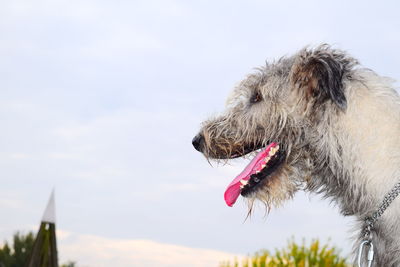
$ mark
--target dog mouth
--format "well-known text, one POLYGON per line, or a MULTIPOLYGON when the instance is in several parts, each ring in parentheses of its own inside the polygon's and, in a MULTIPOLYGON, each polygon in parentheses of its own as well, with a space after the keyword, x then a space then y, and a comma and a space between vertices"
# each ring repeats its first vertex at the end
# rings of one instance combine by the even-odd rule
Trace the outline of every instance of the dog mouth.
MULTIPOLYGON (((259 152, 258 153, 245 168, 229 185, 226 190, 224 195, 225 201, 228 206, 233 206, 240 194, 241 196, 246 197, 260 189, 285 160, 285 154, 281 148, 280 148, 278 143, 273 142, 259 152)), ((249 151, 249 153, 253 151, 249 151)))

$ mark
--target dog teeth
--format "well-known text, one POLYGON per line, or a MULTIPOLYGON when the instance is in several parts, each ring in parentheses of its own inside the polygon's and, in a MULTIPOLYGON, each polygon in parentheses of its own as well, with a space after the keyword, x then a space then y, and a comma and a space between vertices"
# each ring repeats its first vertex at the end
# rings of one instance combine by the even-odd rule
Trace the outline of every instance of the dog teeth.
POLYGON ((256 170, 255 174, 256 172, 256 174, 260 173, 260 170, 256 170))
POLYGON ((244 187, 244 185, 240 185, 240 189, 243 189, 244 187))
POLYGON ((267 163, 270 159, 269 155, 268 157, 265 158, 265 162, 267 163))
POLYGON ((241 187, 247 185, 248 183, 248 181, 244 180, 240 180, 241 185, 242 183, 241 187))
POLYGON ((266 164, 264 164, 260 167, 262 168, 265 168, 266 164))
POLYGON ((272 148, 271 148, 269 152, 269 156, 273 156, 279 149, 279 146, 277 146, 272 148))

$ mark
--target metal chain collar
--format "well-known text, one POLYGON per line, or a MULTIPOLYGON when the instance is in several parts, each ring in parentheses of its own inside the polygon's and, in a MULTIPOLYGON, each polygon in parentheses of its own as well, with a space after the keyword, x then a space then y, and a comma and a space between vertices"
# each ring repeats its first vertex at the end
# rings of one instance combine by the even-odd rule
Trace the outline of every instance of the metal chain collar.
POLYGON ((363 232, 364 238, 360 245, 359 249, 358 260, 358 266, 361 267, 361 259, 363 252, 364 246, 369 246, 367 257, 368 267, 371 267, 372 265, 374 253, 374 247, 372 241, 372 234, 373 226, 380 216, 381 217, 384 212, 398 195, 400 194, 400 182, 398 182, 385 196, 377 210, 369 217, 365 218, 365 227, 363 232))
POLYGON ((365 220, 367 224, 373 226, 373 225, 377 220, 384 212, 392 202, 400 193, 400 182, 393 187, 391 191, 386 194, 378 209, 373 213, 371 217, 367 217, 365 220))

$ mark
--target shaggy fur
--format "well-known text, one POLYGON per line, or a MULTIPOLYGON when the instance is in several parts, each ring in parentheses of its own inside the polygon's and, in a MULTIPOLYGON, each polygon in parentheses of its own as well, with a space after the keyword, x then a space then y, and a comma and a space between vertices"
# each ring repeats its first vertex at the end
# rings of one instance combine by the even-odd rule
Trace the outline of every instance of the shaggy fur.
MULTIPOLYGON (((377 208, 385 195, 400 179, 400 99, 389 79, 381 77, 370 70, 361 68, 357 61, 342 51, 333 49, 325 44, 313 49, 306 48, 296 54, 260 68, 254 73, 247 76, 234 90, 227 103, 226 111, 218 117, 206 120, 192 143, 209 159, 227 160, 237 155, 242 155, 248 152, 248 148, 259 148, 273 141, 278 142, 286 154, 285 163, 269 179, 265 179, 261 188, 249 197, 250 203, 255 199, 263 201, 268 207, 278 206, 284 201, 291 198, 298 190, 320 193, 337 203, 343 215, 354 215, 359 223, 356 230, 357 240, 355 248, 359 245, 365 217, 370 216, 377 208)), ((374 266, 400 266, 400 196, 390 206, 376 224, 372 234, 372 238, 375 248, 374 266)))

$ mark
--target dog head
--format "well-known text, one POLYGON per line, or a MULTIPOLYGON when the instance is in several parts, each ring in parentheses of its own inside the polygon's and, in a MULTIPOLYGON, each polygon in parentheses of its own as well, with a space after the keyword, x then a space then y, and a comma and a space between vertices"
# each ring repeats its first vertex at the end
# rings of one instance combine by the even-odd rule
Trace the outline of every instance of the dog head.
POLYGON ((314 49, 304 49, 291 57, 284 58, 260 68, 254 73, 247 76, 234 90, 228 99, 225 112, 221 115, 204 122, 199 134, 193 139, 193 146, 209 159, 224 160, 247 156, 252 157, 251 161, 242 173, 237 176, 228 187, 225 193, 225 199, 228 205, 232 206, 240 195, 252 200, 261 199, 269 208, 271 204, 278 205, 290 197, 310 179, 312 166, 314 162, 310 154, 310 148, 315 137, 316 130, 320 131, 327 114, 339 116, 346 112, 347 105, 346 92, 346 82, 351 79, 351 70, 357 62, 341 51, 332 49, 325 44, 314 49))

